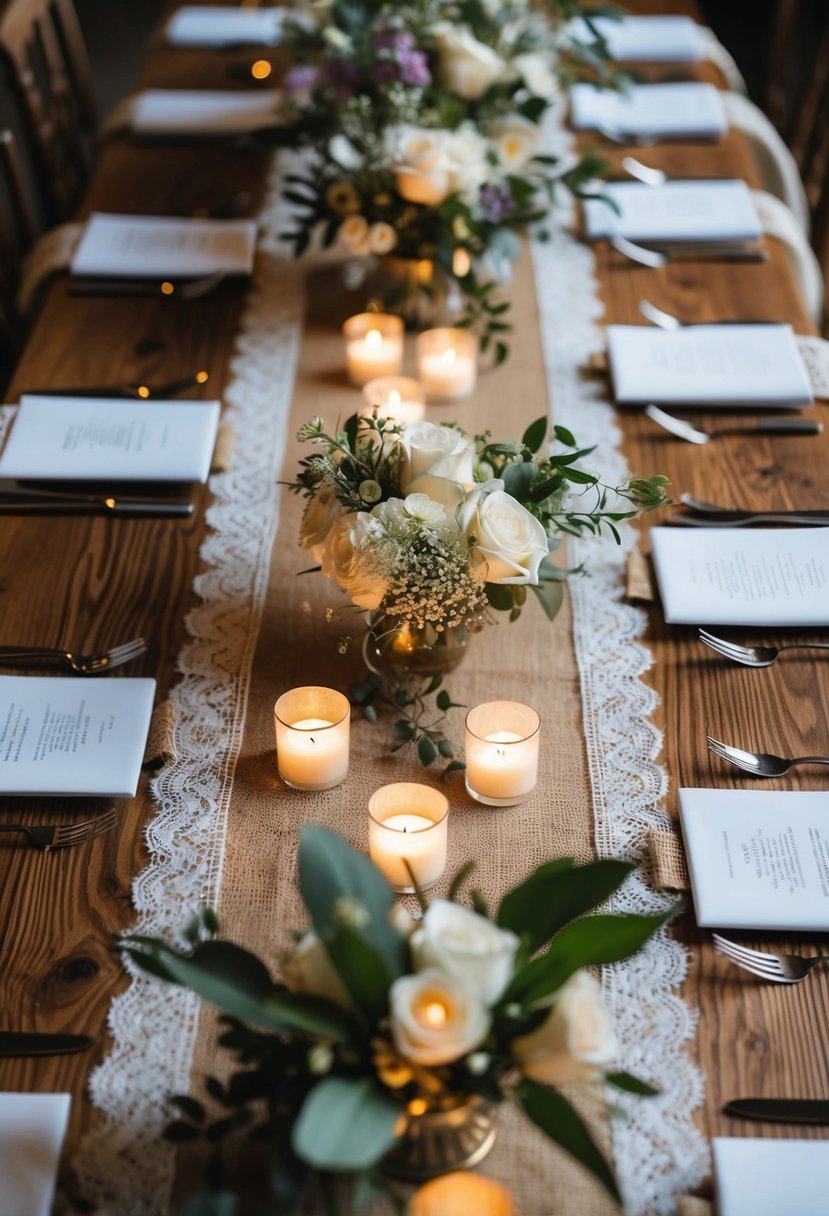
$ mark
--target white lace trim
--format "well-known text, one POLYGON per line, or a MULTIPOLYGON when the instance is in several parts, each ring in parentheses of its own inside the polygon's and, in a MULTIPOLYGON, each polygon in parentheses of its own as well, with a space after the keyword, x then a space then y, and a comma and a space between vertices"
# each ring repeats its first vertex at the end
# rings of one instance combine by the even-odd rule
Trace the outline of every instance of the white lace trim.
MULTIPOLYGON (((204 568, 194 585, 201 602, 187 615, 188 640, 177 662, 182 678, 169 695, 176 711, 175 741, 178 758, 163 768, 152 783, 157 810, 145 833, 151 860, 133 884, 137 934, 170 937, 179 933, 183 921, 200 903, 216 906, 221 878, 228 809, 247 706, 250 670, 265 598, 271 549, 278 524, 279 497, 273 491, 280 471, 301 331, 302 293, 299 272, 279 247, 278 234, 283 218, 276 165, 262 216, 254 280, 232 363, 225 413, 237 436, 230 469, 209 479, 214 500, 206 515, 212 530, 200 550, 204 568)), ((187 1091, 201 1001, 192 994, 133 973, 130 987, 113 1001, 109 1019, 113 1049, 89 1080, 92 1100, 104 1115, 99 1128, 84 1138, 74 1164, 84 1195, 113 1216, 160 1216, 167 1211, 173 1175, 172 1153, 159 1137, 169 1118, 168 1095, 187 1091)))
MULTIPOLYGON (((589 576, 570 580, 576 651, 581 682, 587 753, 592 787, 598 855, 642 862, 644 830, 670 826, 662 804, 668 784, 665 769, 655 762, 661 747, 661 735, 649 720, 659 698, 639 677, 651 666, 651 655, 640 642, 646 615, 622 602, 626 554, 636 543, 630 529, 619 547, 611 541, 571 542, 570 561, 589 563, 589 576)), ((686 973, 688 950, 662 930, 636 957, 603 973, 604 992, 613 1016, 624 1068, 650 1080, 663 1091, 657 1099, 631 1100, 613 1089, 612 1102, 625 1108, 627 1119, 613 1123, 614 1157, 629 1216, 664 1216, 675 1211, 676 1196, 698 1185, 709 1169, 708 1147, 691 1119, 703 1096, 703 1079, 683 1048, 695 1033, 696 1016, 675 991, 686 973)), ((562 199, 548 241, 533 243, 542 343, 555 422, 572 429, 581 446, 599 444, 601 471, 608 484, 619 484, 628 475, 612 408, 606 403, 604 386, 583 376, 591 354, 603 348, 604 334, 596 323, 601 314, 592 250, 573 236, 573 204, 562 199)), ((671 900, 650 888, 638 870, 612 902, 613 910, 650 914, 664 910, 671 900)), ((553 115, 545 131, 550 152, 570 160, 572 139, 553 115)))

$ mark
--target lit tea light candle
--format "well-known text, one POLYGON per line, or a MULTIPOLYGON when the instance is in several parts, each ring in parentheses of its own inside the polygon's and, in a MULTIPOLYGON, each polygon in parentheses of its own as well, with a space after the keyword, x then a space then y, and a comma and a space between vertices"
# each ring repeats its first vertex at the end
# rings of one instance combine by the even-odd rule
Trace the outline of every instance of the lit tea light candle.
POLYGON ((472 334, 462 329, 440 328, 426 331, 418 337, 416 346, 419 378, 429 396, 446 399, 454 399, 467 396, 475 389, 477 370, 477 349, 476 340, 472 334))
POLYGON ((361 313, 350 318, 343 324, 343 331, 346 341, 346 355, 348 372, 351 380, 358 387, 377 377, 394 376, 400 374, 403 358, 403 323, 400 318, 384 313, 361 313))
POLYGON ((323 687, 311 686, 290 690, 276 701, 274 713, 278 772, 283 782, 293 788, 310 791, 330 789, 342 782, 347 775, 349 762, 350 706, 347 698, 337 691, 323 687))
POLYGON ((412 423, 422 420, 425 415, 425 398, 423 390, 418 381, 412 378, 399 376, 376 378, 368 382, 362 389, 365 406, 359 411, 363 414, 369 414, 376 408, 379 416, 388 418, 397 423, 412 423))
POLYGON ((468 792, 478 801, 489 805, 502 806, 514 805, 524 800, 534 789, 537 780, 540 722, 539 714, 530 707, 517 702, 501 701, 482 704, 471 710, 466 717, 466 784, 468 792))
POLYGON ((413 783, 393 783, 376 790, 369 802, 369 842, 371 859, 397 891, 412 892, 414 888, 406 863, 410 866, 417 882, 423 889, 431 886, 441 878, 446 867, 447 851, 448 801, 441 793, 425 785, 413 783))
POLYGON ((517 1210, 509 1193, 499 1182, 467 1171, 447 1174, 429 1181, 410 1198, 408 1210, 411 1216, 473 1216, 517 1216, 517 1210))

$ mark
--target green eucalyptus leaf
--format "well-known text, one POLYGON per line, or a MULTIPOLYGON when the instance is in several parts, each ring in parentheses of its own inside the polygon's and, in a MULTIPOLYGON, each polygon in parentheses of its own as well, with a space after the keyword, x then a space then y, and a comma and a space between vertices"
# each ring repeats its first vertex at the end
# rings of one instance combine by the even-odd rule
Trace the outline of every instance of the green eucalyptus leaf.
POLYGON ((569 1102, 557 1091, 525 1079, 517 1087, 516 1096, 529 1118, 551 1139, 557 1143, 594 1175, 616 1202, 621 1203, 621 1196, 611 1168, 597 1147, 582 1119, 569 1102))
POLYGON ((508 465, 503 471, 502 475, 505 491, 511 496, 520 502, 526 501, 530 496, 533 483, 537 474, 536 467, 532 460, 508 465))
POLYGON ((488 583, 484 583, 484 589, 489 603, 496 611, 511 611, 514 605, 514 599, 511 585, 488 583))
POLYGON ((443 689, 438 694, 436 698, 436 704, 439 709, 445 712, 452 706, 451 695, 447 690, 443 689))
POLYGON ((634 867, 631 863, 615 860, 604 860, 574 867, 571 859, 563 859, 569 863, 565 868, 557 861, 538 868, 533 875, 504 898, 498 911, 498 923, 519 935, 528 934, 531 954, 535 952, 567 924, 605 901, 621 884, 634 867))
POLYGON ((417 747, 419 760, 424 767, 431 765, 438 756, 438 750, 435 744, 429 737, 424 735, 419 739, 417 747))
POLYGON ((336 933, 327 938, 325 944, 328 955, 347 988, 356 1007, 372 1021, 377 1021, 387 1013, 388 991, 392 978, 382 956, 355 930, 347 926, 339 926, 336 933))
POLYGON ((322 1081, 313 1088, 304 1102, 292 1130, 292 1144, 295 1152, 304 1161, 317 1169, 329 1171, 355 1171, 367 1169, 381 1159, 396 1141, 395 1129, 401 1108, 380 1090, 371 1079, 351 1080, 332 1076, 322 1081))
POLYGON ((522 444, 532 452, 536 453, 541 447, 547 432, 548 421, 546 416, 542 416, 533 422, 526 430, 522 438, 522 444))
POLYGON ((555 425, 553 429, 556 438, 561 442, 570 447, 576 447, 576 440, 572 433, 566 428, 560 425, 555 425))
POLYGON ((661 1091, 627 1072, 621 1071, 606 1074, 605 1079, 608 1083, 621 1090, 641 1096, 657 1096, 661 1091))
POLYGON ((536 585, 532 585, 532 590, 540 602, 545 613, 551 622, 555 619, 561 607, 563 600, 563 589, 562 582, 542 581, 536 585))

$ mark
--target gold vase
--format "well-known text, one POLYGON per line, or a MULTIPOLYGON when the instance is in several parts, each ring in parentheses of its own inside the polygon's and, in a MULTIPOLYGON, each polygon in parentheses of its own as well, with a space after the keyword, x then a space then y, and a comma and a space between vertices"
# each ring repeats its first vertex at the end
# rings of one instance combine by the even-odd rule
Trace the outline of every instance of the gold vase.
POLYGON ((418 628, 396 617, 372 614, 369 619, 369 627, 363 641, 363 657, 368 668, 389 682, 402 683, 422 677, 447 674, 456 669, 466 655, 473 634, 477 629, 477 623, 455 625, 438 632, 430 625, 418 628))
POLYGON ((413 1182, 422 1181, 449 1172, 473 1167, 485 1158, 493 1146, 497 1133, 496 1117, 497 1105, 474 1093, 460 1099, 457 1105, 447 1110, 427 1111, 421 1114, 407 1116, 407 1125, 402 1139, 383 1161, 383 1170, 394 1177, 413 1182))

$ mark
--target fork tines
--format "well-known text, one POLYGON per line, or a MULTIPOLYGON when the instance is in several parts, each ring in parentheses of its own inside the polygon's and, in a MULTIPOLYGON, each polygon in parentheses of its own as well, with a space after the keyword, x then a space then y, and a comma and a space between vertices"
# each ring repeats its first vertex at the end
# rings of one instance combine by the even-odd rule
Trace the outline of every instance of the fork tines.
POLYGON ((715 651, 725 657, 741 661, 745 661, 746 647, 729 641, 700 628, 698 634, 701 641, 715 651))
POLYGON ((794 982, 783 974, 781 964, 777 956, 764 952, 748 948, 714 933, 713 938, 715 949, 734 964, 758 976, 771 981, 786 983, 794 982))
POLYGON ((117 820, 117 810, 113 807, 91 819, 72 824, 58 825, 54 830, 54 836, 47 848, 60 848, 82 843, 110 831, 115 827, 117 820))
POLYGON ((146 650, 146 641, 142 638, 137 638, 128 642, 112 648, 106 652, 106 657, 108 661, 107 666, 120 665, 141 654, 146 650))

